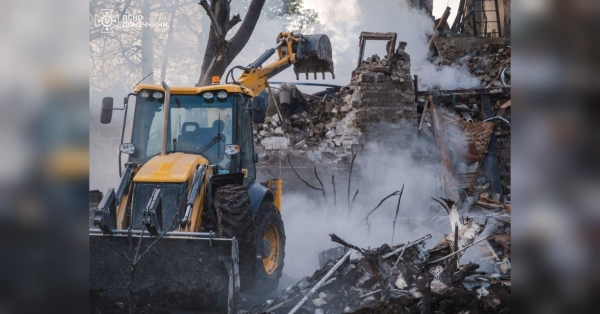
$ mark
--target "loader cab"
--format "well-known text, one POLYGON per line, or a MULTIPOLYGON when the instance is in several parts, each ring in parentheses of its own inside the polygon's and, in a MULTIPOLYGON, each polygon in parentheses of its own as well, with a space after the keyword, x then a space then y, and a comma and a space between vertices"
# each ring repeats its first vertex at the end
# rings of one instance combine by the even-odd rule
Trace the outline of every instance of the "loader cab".
MULTIPOLYGON (((244 173, 244 186, 248 186, 255 181, 255 159, 252 126, 253 116, 251 96, 224 85, 201 88, 170 88, 166 154, 177 152, 200 155, 207 159, 210 165, 216 165, 219 174, 244 173)), ((129 150, 129 161, 142 164, 161 153, 163 132, 165 92, 156 85, 139 87, 135 94, 136 102, 134 112, 129 150)))

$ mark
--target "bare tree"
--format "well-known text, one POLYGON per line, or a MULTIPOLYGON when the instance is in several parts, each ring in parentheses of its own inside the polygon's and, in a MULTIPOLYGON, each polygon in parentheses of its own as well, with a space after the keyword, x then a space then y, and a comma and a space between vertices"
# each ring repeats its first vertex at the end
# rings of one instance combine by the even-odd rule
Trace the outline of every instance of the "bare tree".
POLYGON ((210 84, 212 76, 222 76, 227 68, 234 59, 241 51, 248 41, 253 31, 260 16, 265 0, 252 0, 249 6, 244 19, 242 20, 239 14, 230 17, 230 4, 231 0, 210 0, 210 6, 207 0, 201 0, 200 4, 205 10, 211 21, 211 27, 206 47, 204 58, 201 69, 201 74, 196 86, 202 86, 210 84), (229 40, 225 39, 229 31, 240 22, 242 23, 236 33, 229 40))

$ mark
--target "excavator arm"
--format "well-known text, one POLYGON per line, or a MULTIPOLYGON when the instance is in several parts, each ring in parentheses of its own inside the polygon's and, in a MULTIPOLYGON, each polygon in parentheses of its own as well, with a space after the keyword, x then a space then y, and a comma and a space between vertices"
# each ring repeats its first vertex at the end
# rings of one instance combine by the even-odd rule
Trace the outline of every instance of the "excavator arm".
POLYGON ((325 35, 309 35, 295 34, 291 32, 283 32, 278 35, 276 46, 268 50, 254 62, 244 68, 242 73, 235 83, 250 89, 255 96, 261 93, 267 86, 267 80, 293 65, 297 80, 300 73, 305 73, 308 80, 308 73, 314 73, 314 78, 317 79, 317 73, 321 72, 324 79, 325 77, 325 72, 330 72, 335 79, 331 45, 329 38, 325 35), (270 58, 277 51, 279 59, 263 67, 262 64, 270 58))

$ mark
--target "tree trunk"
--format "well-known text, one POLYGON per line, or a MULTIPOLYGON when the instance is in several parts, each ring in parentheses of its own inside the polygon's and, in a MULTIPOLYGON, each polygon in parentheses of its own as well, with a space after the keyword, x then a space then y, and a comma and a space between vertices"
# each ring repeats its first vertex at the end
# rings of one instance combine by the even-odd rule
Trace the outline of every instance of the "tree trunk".
POLYGON ((235 17, 230 20, 230 8, 228 0, 210 0, 210 8, 214 14, 219 27, 223 32, 222 36, 217 33, 215 26, 211 23, 210 32, 201 69, 201 74, 196 86, 210 85, 212 76, 218 76, 222 77, 226 69, 240 52, 248 41, 255 27, 265 2, 265 0, 252 0, 242 24, 237 32, 229 41, 225 40, 227 33, 233 25, 240 20, 235 17))

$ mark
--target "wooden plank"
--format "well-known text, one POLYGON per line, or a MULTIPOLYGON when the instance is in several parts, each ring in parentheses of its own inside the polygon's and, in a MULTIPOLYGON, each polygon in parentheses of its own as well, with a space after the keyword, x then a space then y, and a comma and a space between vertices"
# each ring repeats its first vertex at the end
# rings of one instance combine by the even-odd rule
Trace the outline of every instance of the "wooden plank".
POLYGON ((511 101, 509 98, 509 100, 500 106, 500 108, 505 109, 511 106, 511 101))
POLYGON ((434 38, 438 36, 438 29, 447 22, 447 20, 450 14, 451 8, 449 7, 447 7, 440 20, 436 26, 435 27, 434 33, 431 37, 428 44, 428 49, 431 50, 433 44, 434 38))
POLYGON ((451 30, 454 32, 456 32, 458 28, 459 23, 464 13, 465 1, 466 0, 460 0, 460 3, 458 7, 458 11, 452 26, 451 25, 451 30))
POLYGON ((507 108, 509 108, 511 105, 511 100, 509 100, 503 104, 500 107, 499 105, 499 109, 497 113, 497 116, 503 117, 505 113, 507 108))

